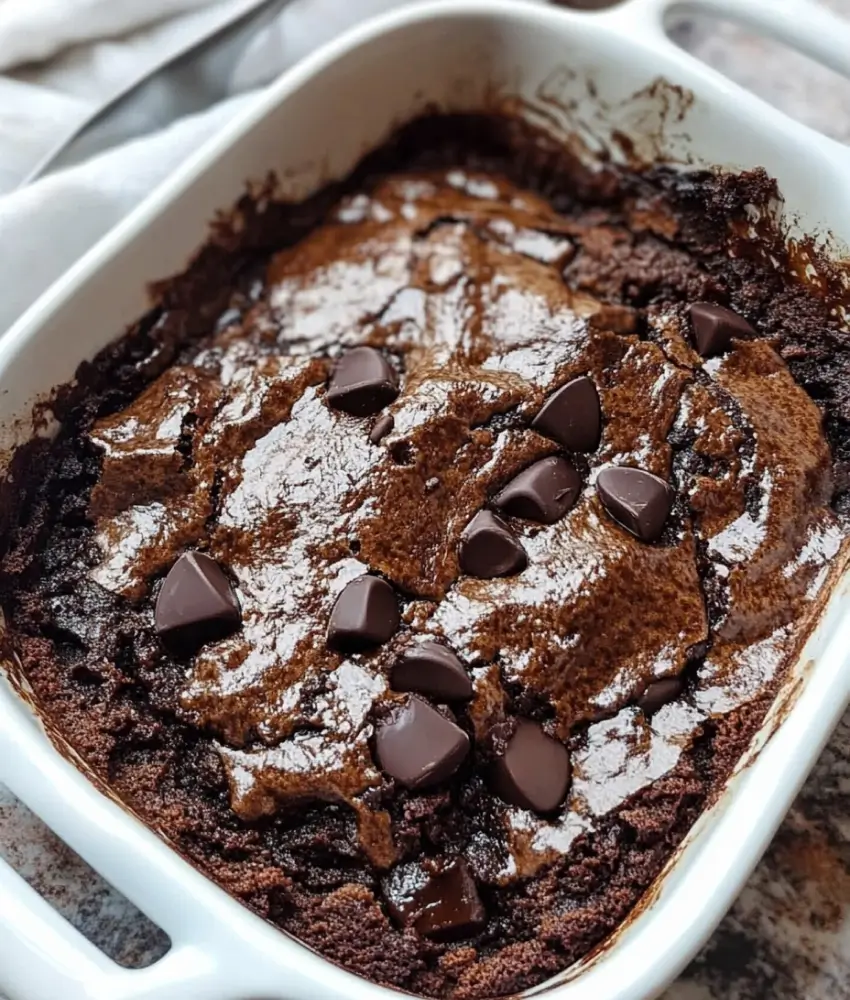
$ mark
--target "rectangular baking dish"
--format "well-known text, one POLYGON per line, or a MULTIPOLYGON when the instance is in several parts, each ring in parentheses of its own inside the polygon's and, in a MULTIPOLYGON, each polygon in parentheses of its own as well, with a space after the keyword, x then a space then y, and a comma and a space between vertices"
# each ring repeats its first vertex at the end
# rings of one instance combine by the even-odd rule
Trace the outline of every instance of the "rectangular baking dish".
MULTIPOLYGON (((664 21, 683 8, 669 0, 632 0, 598 14, 573 13, 521 0, 464 0, 408 6, 353 30, 297 66, 222 131, 54 286, 0 341, 0 446, 9 450, 32 435, 31 409, 146 309, 146 283, 178 272, 205 238, 207 222, 238 199, 248 179, 261 180, 273 169, 288 196, 301 198, 329 178, 343 174, 396 124, 432 104, 447 109, 481 109, 498 97, 512 99, 517 110, 601 149, 615 130, 630 136, 637 155, 695 166, 764 167, 779 180, 792 232, 828 233, 834 247, 850 239, 850 151, 788 119, 679 50, 665 35, 664 21)), ((75 850, 171 936, 172 949, 146 971, 122 970, 83 939, 7 866, 0 861, 0 988, 13 1000, 384 1000, 400 995, 345 972, 260 920, 194 869, 54 748, 28 702, 5 676, 0 682, 0 778, 75 850)), ((702 816, 637 913, 594 955, 539 989, 561 1000, 645 1000, 658 994, 681 970, 722 918, 766 846, 850 698, 850 577, 845 574, 833 591, 816 628, 754 744, 716 805, 702 816)), ((686 7, 735 16, 841 70, 850 63, 850 28, 806 0, 699 0, 686 7)))

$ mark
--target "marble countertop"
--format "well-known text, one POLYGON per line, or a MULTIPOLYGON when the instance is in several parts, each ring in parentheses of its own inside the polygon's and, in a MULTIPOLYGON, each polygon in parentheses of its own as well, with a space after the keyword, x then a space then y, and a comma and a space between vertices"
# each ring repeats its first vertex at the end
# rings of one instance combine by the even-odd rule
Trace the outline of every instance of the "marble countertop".
MULTIPOLYGON (((850 996, 850 715, 848 711, 765 856, 718 931, 663 1000, 845 1000, 850 996)), ((0 853, 94 943, 121 964, 136 968, 156 961, 169 947, 166 937, 61 843, 0 785, 0 853)), ((677 30, 678 41, 702 58, 791 115, 840 140, 850 142, 850 82, 796 54, 752 36, 732 25, 693 21, 677 30)), ((850 0, 830 0, 829 6, 850 19, 850 0)))

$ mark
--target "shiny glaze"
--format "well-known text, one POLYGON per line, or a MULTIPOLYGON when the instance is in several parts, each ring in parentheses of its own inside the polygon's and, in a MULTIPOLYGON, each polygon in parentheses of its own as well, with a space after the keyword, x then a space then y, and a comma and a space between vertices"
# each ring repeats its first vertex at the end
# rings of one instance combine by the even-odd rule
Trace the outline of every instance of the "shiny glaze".
POLYGON ((766 342, 736 343, 727 355, 703 362, 690 347, 681 316, 656 316, 650 340, 637 338, 631 312, 570 288, 560 273, 574 254, 574 238, 610 240, 608 227, 564 220, 541 199, 497 179, 457 171, 392 177, 338 205, 334 218, 270 262, 262 295, 252 311, 212 337, 191 361, 167 370, 133 405, 95 425, 90 438, 104 454, 103 476, 90 501, 103 557, 90 574, 101 585, 136 601, 186 547, 204 547, 235 581, 243 618, 241 632, 200 652, 187 667, 180 709, 187 720, 215 735, 237 815, 250 821, 295 800, 343 801, 356 811, 362 848, 374 865, 386 869, 396 857, 389 818, 367 793, 383 783, 370 746, 375 714, 396 698, 387 681, 392 663, 416 633, 444 640, 470 668, 476 694, 458 714, 483 744, 491 727, 511 712, 515 691, 531 692, 562 741, 586 723, 584 736, 573 738, 574 783, 566 806, 554 820, 502 805, 502 869, 468 851, 476 876, 501 882, 532 873, 634 792, 671 770, 708 717, 746 702, 768 684, 795 647, 805 615, 844 536, 830 508, 830 461, 817 410, 766 342), (604 411, 601 445, 581 461, 585 487, 575 506, 554 526, 512 521, 528 555, 528 568, 517 576, 483 581, 459 574, 456 545, 469 518, 522 469, 559 449, 528 426, 550 391, 583 374, 595 380, 604 411), (394 428, 376 445, 369 440, 371 422, 329 409, 323 395, 333 360, 344 347, 365 342, 384 349, 400 374, 401 392, 390 408, 394 428), (394 639, 375 652, 344 657, 325 643, 329 613, 342 587, 368 570, 384 575, 403 597, 402 627, 394 639), (660 543, 647 546, 607 516, 591 484, 606 464, 636 465, 672 481, 680 497, 660 543), (647 719, 633 704, 653 679, 676 674, 695 664, 692 693, 647 719), (190 414, 191 458, 175 451, 190 414))

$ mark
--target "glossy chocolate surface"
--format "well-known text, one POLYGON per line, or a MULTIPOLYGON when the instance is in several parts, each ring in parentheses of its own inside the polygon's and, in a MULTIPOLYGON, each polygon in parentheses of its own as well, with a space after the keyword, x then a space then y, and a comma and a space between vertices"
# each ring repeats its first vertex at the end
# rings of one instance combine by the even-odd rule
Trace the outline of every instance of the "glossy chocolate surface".
MULTIPOLYGON (((475 118, 461 123, 414 128, 396 152, 396 167, 356 180, 326 203, 312 224, 260 240, 229 298, 214 309, 174 284, 140 348, 100 360, 89 392, 32 482, 33 503, 17 509, 3 575, 4 601, 26 674, 73 744, 120 794, 231 892, 327 955, 380 982, 437 996, 484 997, 532 986, 586 951, 625 916, 667 856, 646 845, 678 841, 739 755, 805 631, 846 533, 833 503, 833 464, 821 412, 779 354, 783 317, 772 319, 774 339, 736 339, 706 359, 694 350, 687 305, 711 298, 725 265, 707 231, 703 246, 660 193, 676 188, 625 178, 618 198, 598 193, 570 161, 534 160, 525 180, 492 150, 530 139, 475 118), (203 552, 233 589, 228 633, 176 657, 154 628, 156 593, 187 552, 203 552), (639 469, 670 485, 667 508, 646 532, 613 510, 611 469, 639 469), (530 759, 549 754, 555 778, 538 788, 530 759), (510 566, 489 546, 495 526, 513 541, 510 566), (439 662, 422 658, 392 683, 400 664, 430 643, 439 662), (474 561, 464 560, 471 527, 484 523, 474 561), (528 474, 542 463, 557 471, 559 488, 528 474), (552 916, 581 911, 590 931, 552 916), (535 904, 522 899, 533 878, 535 904)), ((769 271, 750 276, 748 316, 769 317, 768 295, 752 305, 769 271)), ((787 329, 803 330, 790 303, 787 329)))

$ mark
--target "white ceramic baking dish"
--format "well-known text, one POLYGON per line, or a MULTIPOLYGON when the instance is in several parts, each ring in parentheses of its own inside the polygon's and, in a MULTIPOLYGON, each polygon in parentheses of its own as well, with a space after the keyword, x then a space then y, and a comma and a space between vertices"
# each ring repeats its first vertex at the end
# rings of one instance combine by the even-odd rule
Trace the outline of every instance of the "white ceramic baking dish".
MULTIPOLYGON (((778 180, 800 229, 850 240, 850 151, 789 120, 674 47, 662 27, 675 12, 672 0, 634 0, 593 16, 515 0, 465 0, 407 7, 361 27, 298 65, 202 150, 51 289, 0 342, 0 421, 9 447, 29 435, 32 402, 72 378, 79 361, 92 356, 146 308, 145 285, 181 269, 204 237, 207 221, 238 198, 246 181, 275 169, 292 195, 304 195, 326 177, 344 173, 396 123, 431 102, 447 108, 479 108, 496 93, 519 96, 527 108, 563 109, 562 127, 605 140, 614 128, 630 134, 640 150, 696 165, 765 166, 778 180), (659 75, 688 90, 693 101, 665 88, 646 89, 659 75)), ((122 970, 83 939, 9 868, 0 862, 0 987, 14 1000, 375 1000, 400 996, 341 970, 257 918, 191 867, 56 750, 24 700, 5 681, 0 684, 0 778, 71 846, 171 936, 172 949, 161 961, 143 971, 122 970)), ((597 954, 547 985, 560 1000, 648 1000, 674 978, 713 930, 758 860, 850 697, 850 577, 844 576, 763 731, 717 805, 702 817, 637 915, 597 954)), ((850 62, 850 28, 805 0, 701 0, 686 5, 746 21, 841 70, 850 62)))

